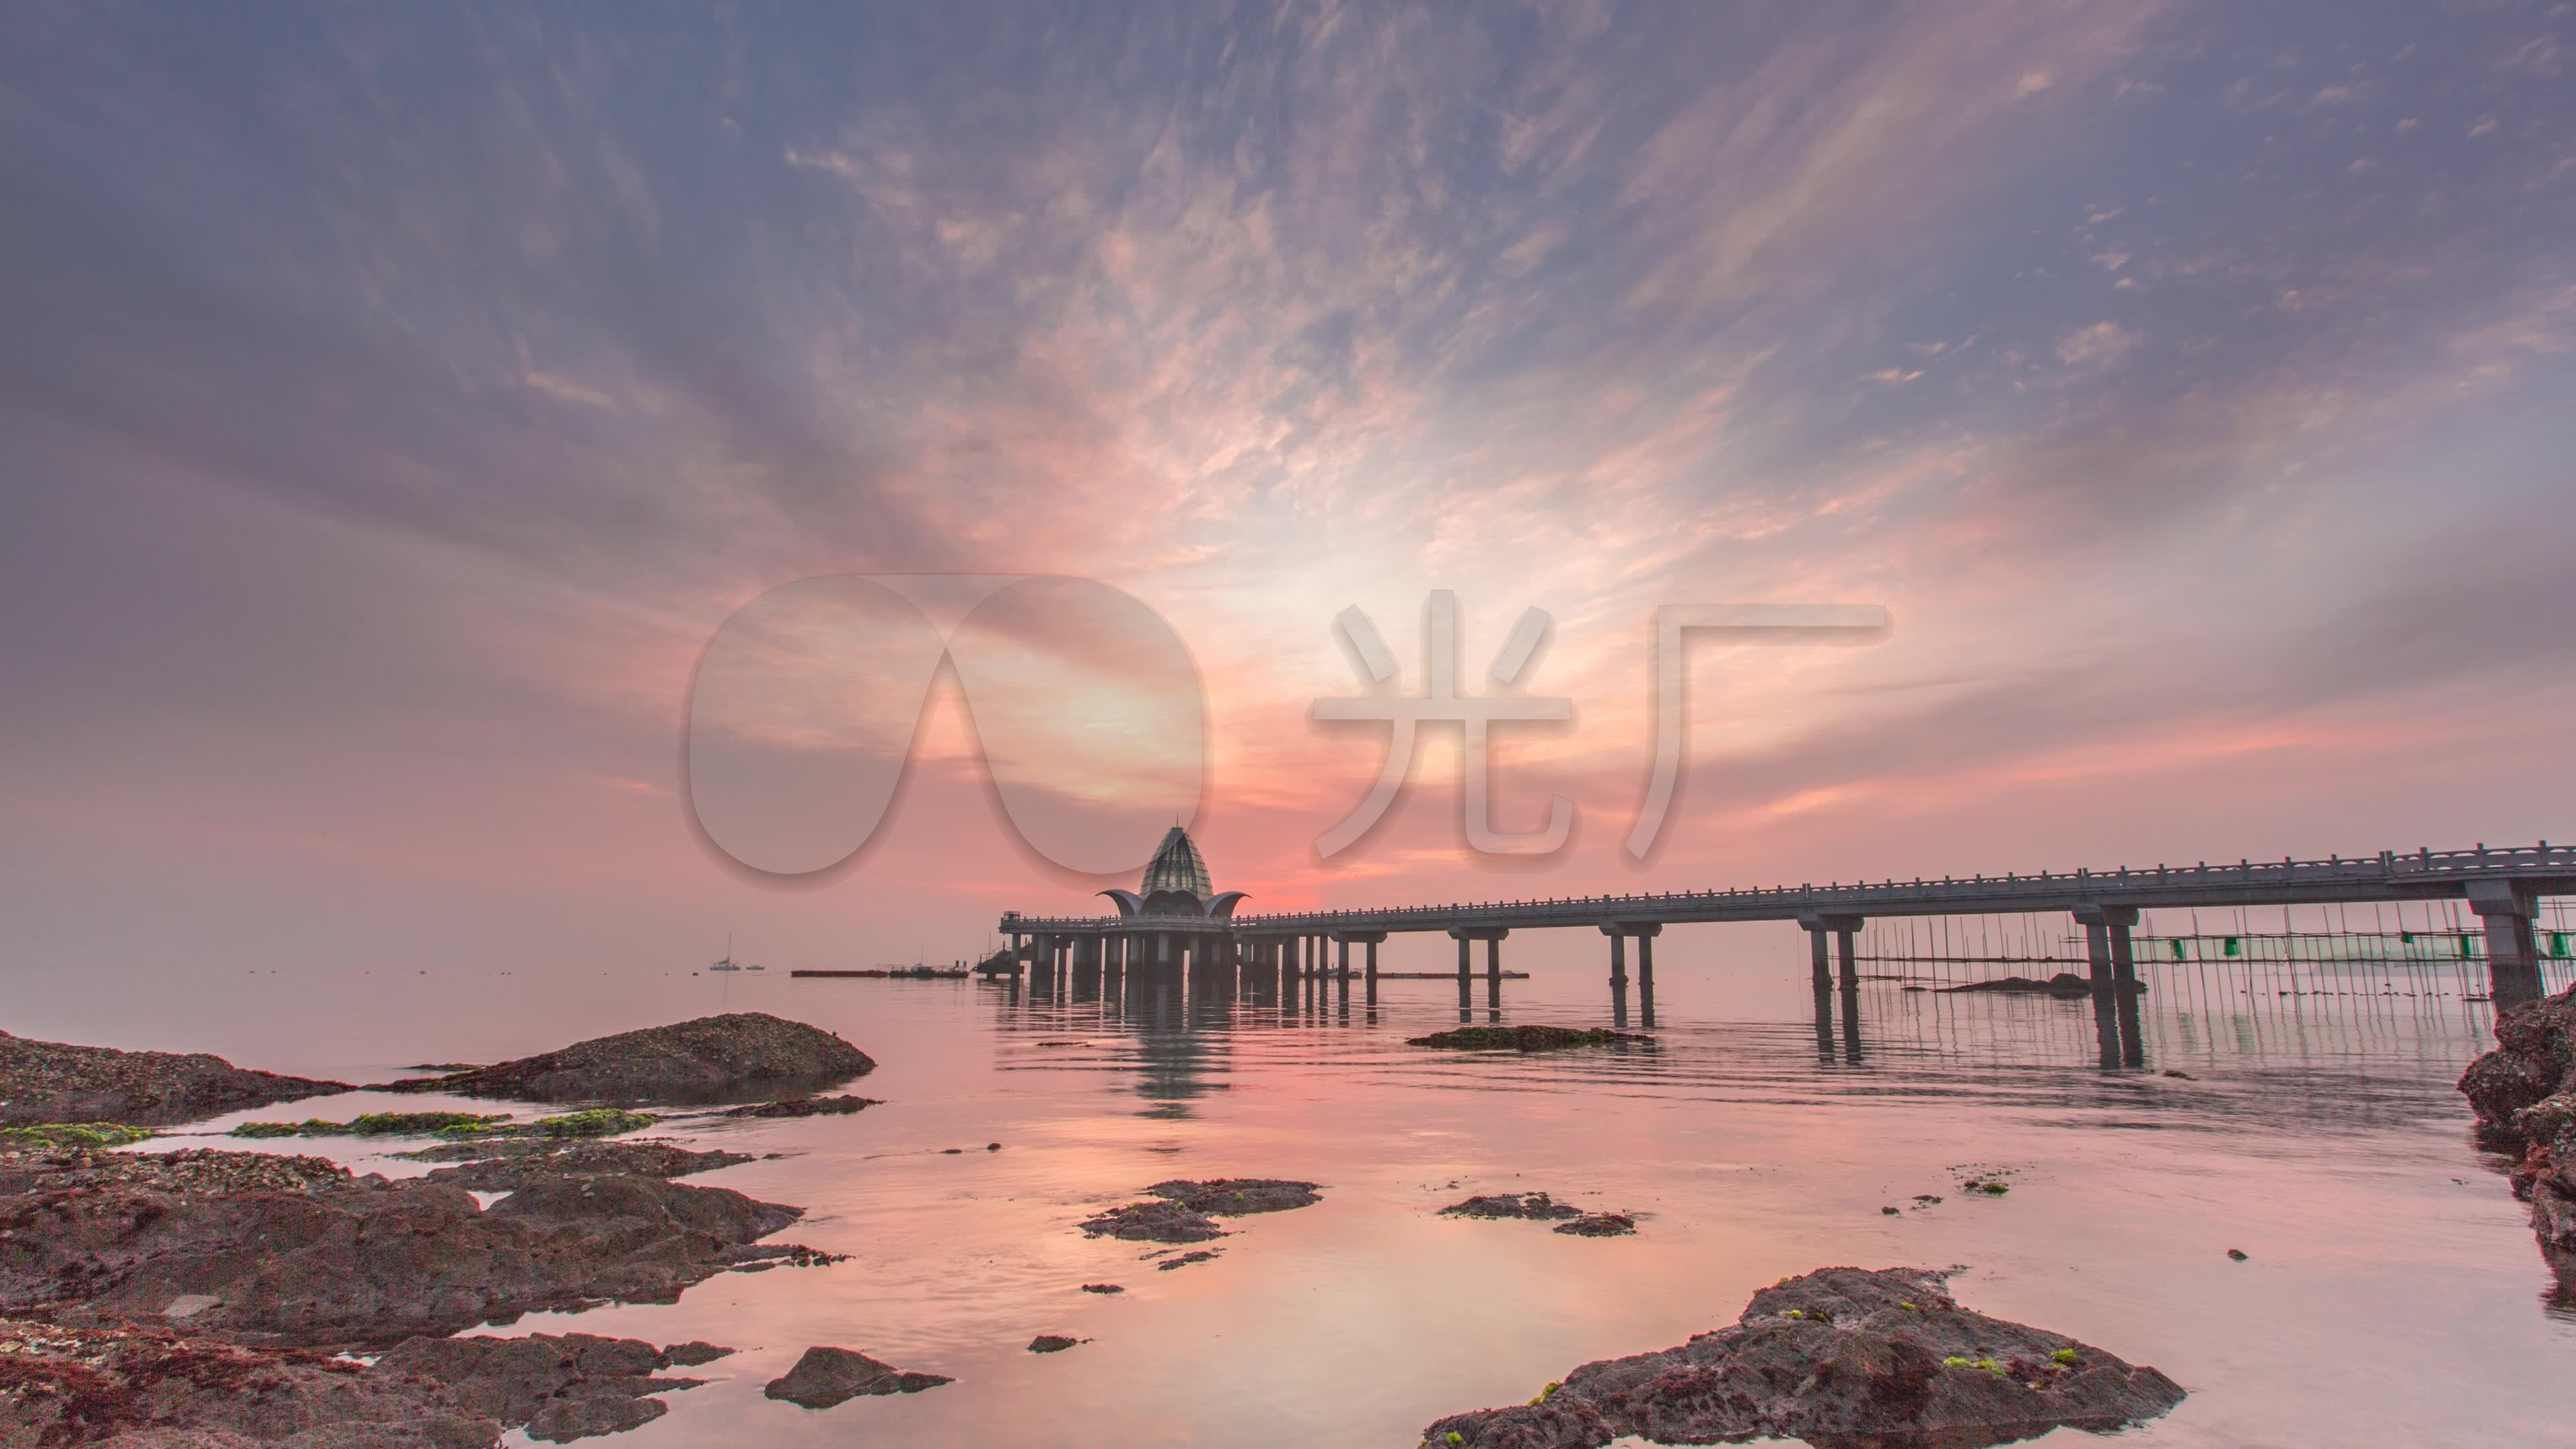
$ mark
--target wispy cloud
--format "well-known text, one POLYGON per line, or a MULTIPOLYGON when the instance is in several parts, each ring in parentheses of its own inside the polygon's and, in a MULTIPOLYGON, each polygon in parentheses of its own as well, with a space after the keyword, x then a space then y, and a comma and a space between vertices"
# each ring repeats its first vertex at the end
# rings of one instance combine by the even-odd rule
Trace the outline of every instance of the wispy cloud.
MULTIPOLYGON (((731 612, 785 580, 844 571, 1065 572, 1117 582, 1174 621, 1207 684, 1211 828, 1268 892, 1312 898, 1471 877, 1436 789, 1381 842, 1321 873, 1304 852, 1375 771, 1371 742, 1311 729, 1304 702, 1354 688, 1328 622, 1354 602, 1403 635, 1432 587, 1459 589, 1481 648, 1534 603, 1559 621, 1532 688, 1578 699, 1575 727, 1514 742, 1512 800, 1559 788, 1600 824, 1633 804, 1649 718, 1641 652, 1658 602, 1886 601, 1900 629, 1867 654, 1731 651, 1698 665, 1709 829, 1683 833, 1660 870, 1781 869, 1741 841, 1777 828, 1820 852, 1909 850, 1936 871, 1979 790, 2133 790, 2130 828, 2266 828, 2203 780, 2255 755, 2319 835, 2400 823, 2338 782, 2449 727, 2437 700, 2470 678, 2526 678, 2557 646, 2514 621, 2565 617, 2562 508, 2571 322, 2562 40, 2521 11, 2360 7, 2336 47, 2256 8, 1970 3, 1861 20, 1822 9, 1288 5, 1001 24, 966 12, 624 15, 21 12, 0 20, 0 463, 0 592, 14 631, 6 763, 54 820, 191 820, 249 853, 361 828, 567 871, 680 913, 748 888, 708 867, 676 816, 677 717, 705 641, 731 612)), ((975 931, 999 889, 968 717, 934 701, 912 857, 874 859, 839 910, 975 931)), ((102 875, 74 891, 92 909, 131 887, 102 875)), ((2498 750, 2475 766, 2500 781, 2534 765, 2498 750)))

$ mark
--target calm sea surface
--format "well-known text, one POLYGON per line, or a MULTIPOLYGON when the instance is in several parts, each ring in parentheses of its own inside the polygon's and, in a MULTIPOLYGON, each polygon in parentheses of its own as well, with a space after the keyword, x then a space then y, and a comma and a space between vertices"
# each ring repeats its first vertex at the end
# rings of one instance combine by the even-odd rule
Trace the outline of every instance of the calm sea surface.
MULTIPOLYGON (((2177 1413, 2119 1439, 2140 1446, 2576 1444, 2576 1317, 2551 1305, 2549 1276, 2495 1162, 2474 1151, 2452 1082, 2490 1029, 2448 976, 2225 977, 2215 966, 2148 968, 2144 1071, 2102 1073, 2089 1005, 1865 984, 1856 1032, 1816 1023, 1797 945, 1715 932, 1661 942, 1652 1044, 1545 1056, 1460 1058, 1403 1045, 1461 1019, 1451 983, 1409 980, 1282 1003, 1171 993, 1036 1001, 1006 985, 651 974, 590 979, 470 968, 422 975, 107 971, 13 978, 0 1028, 49 1039, 220 1052, 248 1066, 371 1081, 415 1061, 486 1061, 721 1009, 762 1009, 839 1031, 882 1064, 855 1089, 888 1102, 856 1116, 795 1122, 673 1121, 666 1136, 779 1157, 692 1179, 809 1209, 787 1238, 853 1257, 837 1267, 719 1276, 678 1302, 528 1319, 501 1332, 574 1330, 739 1347, 623 1446, 1410 1444, 1436 1415, 1526 1399, 1581 1361, 1663 1347, 1733 1320, 1754 1288, 1821 1265, 1966 1265, 1953 1288, 1970 1307, 2072 1334, 2174 1375, 2193 1395, 2177 1413), (1146 1245, 1084 1239, 1075 1223, 1165 1177, 1303 1177, 1327 1185, 1318 1207, 1236 1220, 1215 1261, 1158 1272, 1146 1245), (811 1412, 762 1398, 761 1387, 812 1344, 837 1344, 959 1380, 929 1392, 811 1412), (1529 1223, 1447 1221, 1433 1211, 1472 1192, 1529 1189, 1639 1215, 1637 1237, 1583 1241, 1529 1223), (1964 1175, 2009 1170, 2008 1196, 1970 1199, 1964 1175), (1093 1340, 1053 1357, 1023 1351, 1046 1331, 1093 1340), (2356 993, 2282 997, 2285 984, 2356 993)), ((1615 1006, 1598 974, 1544 971, 1488 1002, 1479 978, 1472 1019, 1609 1025, 1615 1006)), ((433 1103, 362 1095, 293 1105, 295 1117, 433 1103)), ((420 1170, 332 1140, 313 1145, 365 1170, 420 1170)))

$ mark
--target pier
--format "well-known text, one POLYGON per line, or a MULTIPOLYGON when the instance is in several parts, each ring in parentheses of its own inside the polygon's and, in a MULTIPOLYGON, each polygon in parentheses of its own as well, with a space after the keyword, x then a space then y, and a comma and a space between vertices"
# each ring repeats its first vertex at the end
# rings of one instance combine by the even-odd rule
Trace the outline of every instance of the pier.
POLYGON ((1891 918, 2062 913, 2083 929, 2088 977, 2100 1013, 2134 1016, 2136 975, 2132 933, 2143 911, 2461 901, 2478 920, 2493 1001, 2499 1013, 2541 995, 2536 922, 2542 897, 2576 895, 2576 848, 2550 845, 2379 853, 2369 856, 1987 875, 1303 912, 1236 915, 1241 893, 1214 893, 1194 844, 1175 826, 1138 892, 1106 891, 1119 908, 1115 916, 1002 916, 997 929, 1011 944, 982 969, 1026 969, 1052 982, 1073 973, 1209 968, 1267 974, 1283 985, 1306 979, 1353 980, 1355 945, 1361 977, 1375 990, 1379 946, 1395 933, 1446 934, 1455 941, 1461 1008, 1467 1007, 1481 952, 1489 1004, 1499 1003, 1503 943, 1513 932, 1543 929, 1597 931, 1605 940, 1613 995, 1625 1000, 1632 948, 1639 995, 1652 1001, 1655 939, 1667 924, 1792 922, 1807 933, 1813 983, 1822 1010, 1829 993, 1858 990, 1855 937, 1869 921, 1891 918))

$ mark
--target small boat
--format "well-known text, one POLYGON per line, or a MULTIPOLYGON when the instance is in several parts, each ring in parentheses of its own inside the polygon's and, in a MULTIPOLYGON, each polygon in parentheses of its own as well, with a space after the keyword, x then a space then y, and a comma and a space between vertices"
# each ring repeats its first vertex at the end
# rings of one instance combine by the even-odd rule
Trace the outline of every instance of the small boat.
POLYGON ((710 965, 708 969, 715 972, 734 972, 750 969, 756 970, 761 968, 755 967, 747 968, 736 963, 732 958, 730 936, 728 935, 726 954, 710 965))

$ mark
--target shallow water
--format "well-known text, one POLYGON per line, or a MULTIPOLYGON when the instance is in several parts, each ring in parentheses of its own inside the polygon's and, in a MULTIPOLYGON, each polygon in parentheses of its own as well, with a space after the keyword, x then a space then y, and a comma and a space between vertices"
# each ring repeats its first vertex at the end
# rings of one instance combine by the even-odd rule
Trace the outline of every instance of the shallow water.
MULTIPOLYGON (((250 1066, 376 1081, 408 1061, 487 1060, 725 1007, 768 1010, 842 1032, 882 1064, 854 1089, 888 1102, 852 1117, 770 1122, 676 1121, 669 1136, 781 1157, 691 1179, 810 1209, 784 1237, 853 1257, 835 1267, 719 1276, 671 1304, 533 1317, 511 1327, 737 1345, 625 1446, 912 1444, 1118 1446, 1236 1443, 1408 1446, 1434 1416, 1525 1399, 1581 1361, 1667 1346, 1733 1320, 1755 1287, 1820 1265, 1966 1265, 1952 1288, 1969 1307, 2071 1334, 2174 1375, 2192 1398, 2119 1442, 2158 1446, 2576 1444, 2576 1319, 2549 1307, 2550 1280, 2496 1161, 2474 1151, 2453 1082, 2490 1027, 2432 976, 2323 981, 2352 995, 2297 997, 2205 967, 2148 968, 2144 1071, 2101 1072, 2089 1004, 1863 986, 1857 1031, 1816 1021, 1798 953, 1770 940, 1716 932, 1661 944, 1653 1043, 1526 1058, 1432 1054, 1403 1041, 1461 1020, 1450 983, 1406 980, 1283 1004, 1161 994, 1048 1001, 986 984, 666 976, 637 983, 466 970, 419 976, 107 972, 13 983, 6 1030, 54 1039, 220 1052, 250 1066), (1236 1220, 1215 1261, 1157 1272, 1146 1245, 1084 1239, 1075 1223, 1165 1177, 1296 1176, 1327 1184, 1320 1206, 1236 1220), (957 1377, 943 1388, 812 1412, 762 1398, 761 1385, 818 1342, 957 1377), (1583 1241, 1529 1223, 1448 1221, 1432 1211, 1469 1193, 1532 1188, 1640 1216, 1637 1237, 1583 1241), (1965 1172, 2010 1171, 2004 1198, 1961 1194, 1965 1172), (1052 1357, 1023 1351, 1041 1331, 1093 1340, 1052 1357), (1105 1279, 1129 1290, 1107 1299, 1077 1289, 1105 1279)), ((1609 1025, 1615 1005, 1596 974, 1545 970, 1471 1006, 1472 1019, 1609 1025)), ((342 1140, 302 1144, 376 1171, 418 1171, 342 1140)), ((292 1104, 291 1115, 347 1116, 364 1097, 292 1104)))

